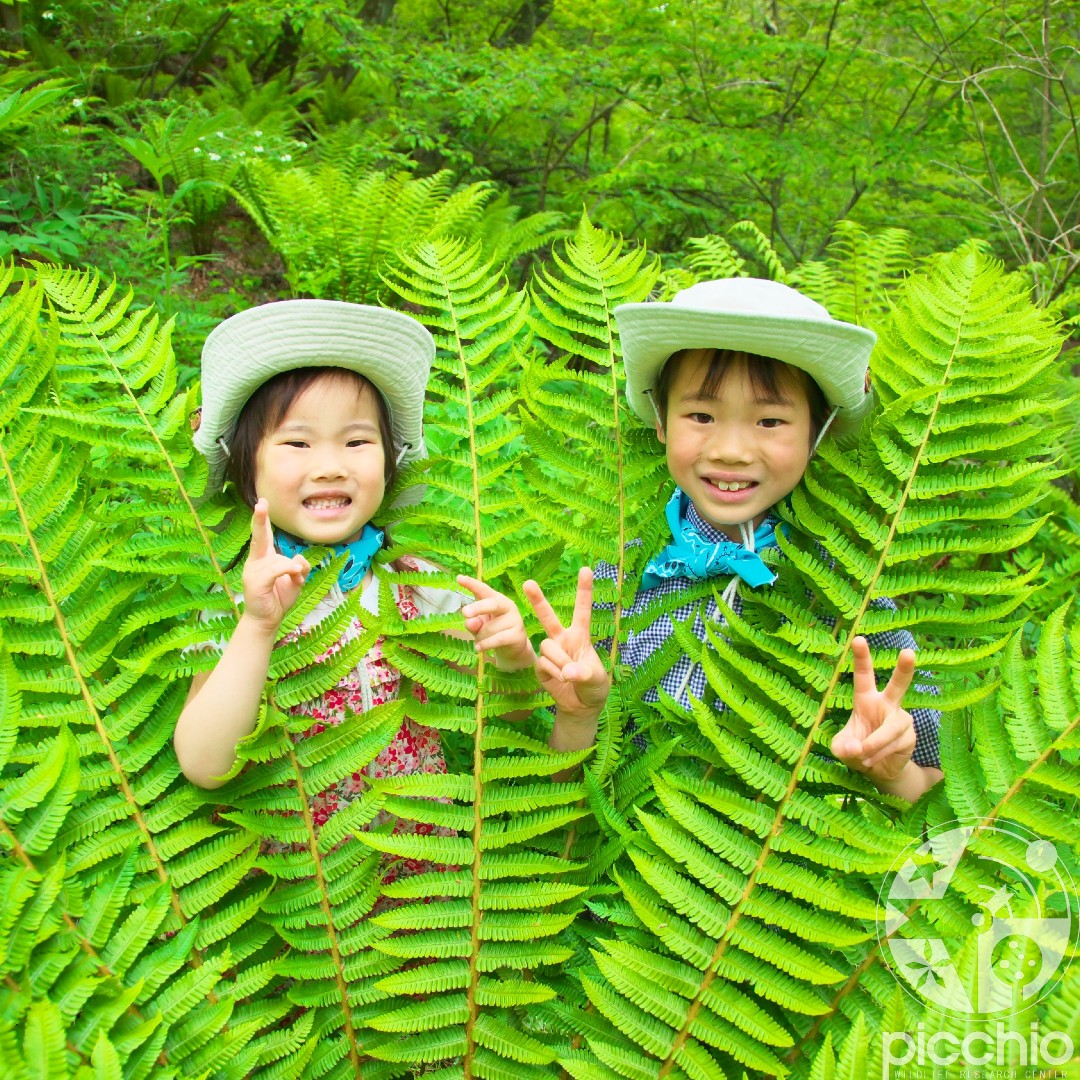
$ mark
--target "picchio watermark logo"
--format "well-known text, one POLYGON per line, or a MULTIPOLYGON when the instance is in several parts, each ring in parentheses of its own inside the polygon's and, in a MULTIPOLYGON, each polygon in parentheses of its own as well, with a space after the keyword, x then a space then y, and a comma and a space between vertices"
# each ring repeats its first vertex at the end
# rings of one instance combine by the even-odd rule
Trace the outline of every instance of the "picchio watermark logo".
POLYGON ((883 954, 900 986, 918 1002, 924 1019, 914 1032, 882 1032, 882 1080, 940 1076, 942 1066, 963 1067, 968 1076, 1015 1078, 1060 1075, 1055 1068, 1073 1059, 1074 1047, 1068 1033, 1040 1030, 1033 1007, 1059 983, 1078 938, 1077 891, 1067 866, 1053 843, 1013 824, 980 827, 975 850, 976 829, 954 823, 934 829, 924 842, 911 844, 894 863, 881 888, 878 932, 883 954), (954 1020, 934 1025, 933 1015, 954 1020))

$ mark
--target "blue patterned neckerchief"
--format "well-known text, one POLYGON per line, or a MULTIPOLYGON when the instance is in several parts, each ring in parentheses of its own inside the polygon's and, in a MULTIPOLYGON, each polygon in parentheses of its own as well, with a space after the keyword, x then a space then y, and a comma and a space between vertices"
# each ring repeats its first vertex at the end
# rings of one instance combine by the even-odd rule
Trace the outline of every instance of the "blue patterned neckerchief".
MULTIPOLYGON (((343 592, 347 592, 362 581, 370 566, 375 555, 383 545, 384 532, 370 524, 365 525, 360 537, 351 543, 330 545, 333 557, 349 552, 349 557, 339 573, 338 583, 343 592)), ((319 545, 311 545, 297 540, 280 530, 274 530, 275 545, 284 556, 291 557, 301 554, 310 547, 319 545)))
POLYGON ((755 551, 778 546, 775 536, 777 518, 769 514, 754 533, 755 552, 740 544, 723 537, 716 539, 705 532, 696 508, 691 521, 691 504, 687 495, 677 486, 666 508, 666 517, 674 540, 649 561, 642 576, 642 588, 654 588, 666 579, 679 577, 700 580, 718 576, 734 575, 754 587, 774 582, 777 577, 764 563, 755 551))

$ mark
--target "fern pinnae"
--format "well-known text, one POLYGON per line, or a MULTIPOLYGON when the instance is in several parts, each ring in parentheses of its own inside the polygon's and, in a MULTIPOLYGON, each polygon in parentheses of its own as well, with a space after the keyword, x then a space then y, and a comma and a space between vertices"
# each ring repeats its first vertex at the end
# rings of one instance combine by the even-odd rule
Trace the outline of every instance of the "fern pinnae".
MULTIPOLYGON (((120 761, 104 722, 95 703, 89 686, 83 676, 75 646, 68 633, 64 614, 53 590, 51 576, 39 550, 34 532, 27 517, 15 475, 0 440, 0 467, 4 472, 16 511, 23 525, 29 550, 37 570, 37 580, 52 613, 52 617, 62 643, 65 657, 79 687, 79 692, 104 747, 119 784, 124 799, 135 822, 152 861, 154 871, 161 882, 168 884, 169 880, 164 864, 157 851, 154 837, 145 822, 141 807, 134 795, 130 781, 120 761)), ((181 925, 187 922, 175 890, 170 886, 170 902, 181 925)))
MULTIPOLYGON (((498 1027, 481 974, 494 944, 515 941, 521 917, 508 918, 491 906, 492 893, 482 883, 497 853, 544 836, 569 822, 565 795, 549 809, 538 808, 503 822, 499 802, 489 809, 486 793, 504 790, 506 780, 519 776, 531 779, 562 767, 557 755, 526 753, 493 758, 492 749, 514 743, 501 738, 489 747, 489 715, 507 695, 496 688, 503 679, 491 679, 483 654, 468 662, 474 673, 428 671, 433 662, 390 646, 403 671, 429 688, 471 703, 470 737, 472 765, 467 805, 443 813, 416 799, 411 810, 395 800, 398 811, 418 820, 472 821, 468 839, 429 836, 365 837, 367 844, 400 854, 469 868, 468 892, 451 903, 439 900, 435 881, 427 903, 415 904, 376 916, 379 925, 420 930, 407 950, 386 940, 377 946, 403 956, 430 955, 436 940, 417 940, 460 928, 446 944, 466 967, 458 995, 432 997, 424 1006, 393 1007, 373 1025, 415 1025, 407 1056, 395 1052, 391 1060, 427 1061, 437 1043, 446 1054, 461 1053, 465 1078, 499 1069, 499 1046, 484 1047, 482 1026, 498 1027), (432 1024, 446 1029, 438 1038, 432 1024)), ((459 543, 468 572, 490 582, 527 547, 521 535, 528 519, 508 501, 501 520, 491 517, 495 501, 487 493, 491 480, 516 466, 513 442, 517 427, 501 417, 486 395, 508 400, 499 382, 508 376, 521 348, 517 340, 524 323, 523 297, 509 293, 476 244, 436 240, 402 256, 401 269, 386 277, 389 287, 421 307, 423 319, 434 327, 438 347, 431 393, 462 410, 461 422, 452 421, 466 450, 452 450, 437 461, 429 477, 465 505, 459 543)), ((561 916, 545 925, 536 905, 542 896, 522 893, 517 902, 530 914, 529 939, 558 933, 574 915, 561 916)), ((371 1052, 381 1059, 390 1049, 377 1043, 371 1052)), ((530 965, 531 943, 517 964, 530 965)), ((412 644, 408 629, 400 642, 412 644)), ((456 520, 448 506, 447 524, 456 520)), ((507 808, 515 805, 509 789, 507 808)))
MULTIPOLYGON (((626 482, 628 460, 621 401, 617 338, 612 310, 616 304, 644 300, 659 271, 658 260, 647 258, 644 248, 623 252, 623 243, 593 226, 584 212, 574 238, 566 242, 565 256, 555 248, 552 258, 562 275, 545 270, 535 278, 530 294, 542 318, 534 322, 537 334, 572 355, 584 356, 600 366, 599 375, 583 374, 582 382, 595 381, 598 388, 604 383, 604 411, 595 417, 610 431, 614 445, 607 450, 609 460, 601 463, 611 474, 611 490, 600 500, 589 500, 583 492, 577 494, 595 512, 605 505, 616 505, 615 538, 608 553, 616 563, 616 593, 623 593, 627 537, 626 509, 631 503, 626 482)), ((621 602, 617 602, 613 613, 614 629, 611 646, 611 662, 615 664, 621 625, 621 602)), ((578 413, 582 406, 567 397, 558 403, 570 407, 567 417, 578 413)), ((574 498, 574 492, 564 490, 560 501, 574 498)), ((579 424, 566 432, 577 434, 579 424)), ((543 438, 539 424, 533 430, 543 438)))
MULTIPOLYGON (((115 287, 107 287, 99 292, 100 280, 96 274, 42 267, 37 270, 37 278, 44 292, 64 314, 94 345, 98 360, 123 390, 140 423, 141 428, 171 475, 174 490, 186 508, 191 522, 203 543, 205 552, 221 585, 225 589, 225 576, 214 552, 214 547, 182 479, 179 466, 165 445, 157 426, 151 419, 147 408, 155 409, 155 401, 149 400, 146 407, 135 391, 140 380, 131 381, 114 358, 116 342, 106 342, 102 334, 113 329, 124 316, 131 299, 130 294, 109 310, 115 287)), ((167 351, 172 324, 171 319, 159 334, 156 325, 156 316, 151 316, 146 333, 158 350, 167 351)))

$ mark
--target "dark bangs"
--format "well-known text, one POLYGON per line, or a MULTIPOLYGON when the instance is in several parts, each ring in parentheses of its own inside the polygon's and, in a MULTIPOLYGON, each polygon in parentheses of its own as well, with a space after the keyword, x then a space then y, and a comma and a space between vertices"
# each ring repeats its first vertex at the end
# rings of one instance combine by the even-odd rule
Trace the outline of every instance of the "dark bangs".
POLYGON ((278 374, 261 385, 248 400, 242 409, 229 445, 225 476, 248 506, 254 507, 257 497, 255 484, 257 453, 263 439, 277 427, 299 397, 321 378, 329 378, 354 388, 358 394, 371 393, 377 404, 379 433, 384 449, 386 486, 390 488, 396 479, 397 467, 389 410, 383 397, 369 380, 349 369, 325 366, 294 369, 278 374))
MULTIPOLYGON (((793 392, 801 388, 806 396, 810 408, 811 442, 815 440, 828 418, 831 408, 816 381, 803 370, 774 358, 734 350, 714 349, 705 351, 708 359, 708 367, 697 394, 705 399, 717 397, 730 368, 741 362, 745 363, 755 397, 760 404, 792 404, 793 392)), ((666 421, 670 388, 680 364, 690 352, 699 350, 684 349, 673 354, 665 363, 657 380, 654 393, 660 414, 666 421)))

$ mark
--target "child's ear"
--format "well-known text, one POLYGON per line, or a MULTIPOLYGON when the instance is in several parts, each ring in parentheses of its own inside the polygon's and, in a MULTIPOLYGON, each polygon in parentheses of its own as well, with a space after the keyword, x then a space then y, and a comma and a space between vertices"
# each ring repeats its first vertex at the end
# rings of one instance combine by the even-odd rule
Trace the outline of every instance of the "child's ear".
POLYGON ((666 444, 666 439, 663 427, 658 418, 656 421, 656 431, 658 439, 661 444, 666 444))

